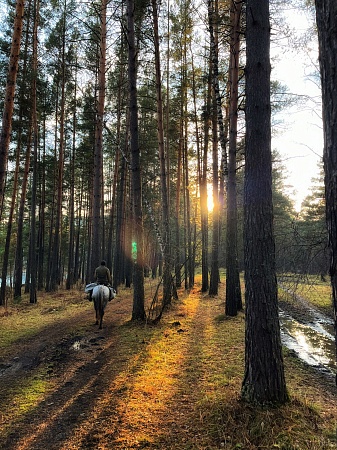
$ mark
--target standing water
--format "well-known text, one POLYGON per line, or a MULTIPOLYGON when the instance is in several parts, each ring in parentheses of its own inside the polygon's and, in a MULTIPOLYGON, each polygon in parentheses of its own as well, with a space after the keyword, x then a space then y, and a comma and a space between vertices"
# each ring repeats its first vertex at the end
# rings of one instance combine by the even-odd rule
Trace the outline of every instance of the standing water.
POLYGON ((310 316, 309 320, 301 322, 295 319, 289 314, 281 310, 280 313, 281 337, 283 345, 295 352, 297 356, 311 366, 330 376, 335 376, 337 370, 336 355, 336 350, 334 334, 334 325, 332 319, 323 315, 312 308, 308 308, 308 312, 310 316))

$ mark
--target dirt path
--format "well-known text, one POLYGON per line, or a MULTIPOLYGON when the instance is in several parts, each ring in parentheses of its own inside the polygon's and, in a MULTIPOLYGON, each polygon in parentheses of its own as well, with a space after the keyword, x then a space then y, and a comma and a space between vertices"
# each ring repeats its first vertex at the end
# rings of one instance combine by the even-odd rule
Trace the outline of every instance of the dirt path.
MULTIPOLYGON (((22 344, 15 355, 1 364, 0 390, 4 404, 11 401, 18 383, 28 390, 36 380, 36 385, 48 383, 48 395, 41 395, 41 401, 33 408, 28 411, 19 412, 14 397, 13 414, 2 415, 2 426, 10 432, 0 445, 2 449, 10 450, 37 449, 82 449, 141 448, 150 445, 154 448, 177 448, 184 442, 190 441, 193 424, 200 421, 199 413, 193 409, 199 393, 194 390, 198 379, 204 376, 207 366, 207 354, 205 354, 205 365, 196 371, 193 365, 194 354, 205 350, 199 346, 207 328, 211 327, 216 308, 216 301, 206 301, 200 307, 200 295, 192 296, 168 313, 162 324, 153 328, 133 325, 127 322, 131 315, 131 305, 119 300, 110 304, 106 314, 103 331, 89 325, 80 336, 72 330, 81 323, 93 323, 93 312, 86 310, 74 318, 55 323, 42 331, 38 337, 22 344)), ((199 428, 193 432, 197 440, 200 432, 199 428)))
MULTIPOLYGON (((0 448, 4 450, 138 449, 145 448, 168 450, 251 448, 265 447, 235 447, 235 428, 242 406, 237 402, 243 367, 243 337, 244 319, 242 313, 230 322, 241 332, 233 336, 232 329, 215 319, 223 313, 224 306, 219 300, 201 296, 196 290, 175 304, 156 327, 130 324, 131 299, 117 299, 109 304, 102 331, 93 325, 94 313, 87 307, 74 317, 57 322, 45 328, 38 336, 19 346, 12 357, 3 360, 0 366, 0 448), (18 405, 18 391, 34 392, 30 407, 18 405), (213 422, 214 428, 210 428, 209 414, 217 408, 221 410, 223 423, 213 422), (219 401, 219 376, 226 396, 230 401, 219 401)), ((256 413, 248 407, 243 417, 248 423, 256 419, 256 413)), ((326 390, 327 405, 336 403, 336 398, 331 399, 331 392, 326 390)), ((277 427, 271 414, 269 419, 273 428, 277 427)), ((318 388, 320 382, 315 378, 318 388)), ((307 379, 312 382, 311 375, 307 379)))

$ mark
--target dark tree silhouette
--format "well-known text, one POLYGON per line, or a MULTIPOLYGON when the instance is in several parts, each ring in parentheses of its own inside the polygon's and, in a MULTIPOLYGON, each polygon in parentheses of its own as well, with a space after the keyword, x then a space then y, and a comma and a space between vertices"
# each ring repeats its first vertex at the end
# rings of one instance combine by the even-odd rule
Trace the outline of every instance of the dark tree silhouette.
POLYGON ((329 240, 330 256, 330 274, 331 280, 333 301, 335 313, 335 337, 337 342, 337 320, 336 316, 337 306, 337 174, 337 101, 336 97, 337 79, 336 65, 337 63, 337 3, 333 0, 315 0, 316 15, 319 43, 319 54, 322 90, 323 112, 324 152, 325 189, 326 207, 326 217, 329 240))
POLYGON ((271 143, 270 65, 270 43, 269 0, 247 0, 246 21, 247 25, 246 38, 246 156, 244 194, 244 228, 245 234, 244 247, 246 302, 245 372, 242 388, 242 397, 249 402, 260 404, 271 403, 284 403, 288 399, 285 382, 278 312, 277 286, 275 266, 275 249, 273 227, 272 184, 271 143))

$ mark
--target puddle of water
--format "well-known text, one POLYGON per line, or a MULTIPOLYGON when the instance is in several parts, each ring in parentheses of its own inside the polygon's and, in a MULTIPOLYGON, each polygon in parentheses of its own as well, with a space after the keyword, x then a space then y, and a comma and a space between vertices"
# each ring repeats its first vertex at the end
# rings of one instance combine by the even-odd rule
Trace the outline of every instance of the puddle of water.
POLYGON ((76 351, 80 350, 81 348, 81 342, 79 341, 75 341, 72 346, 71 348, 76 351))
POLYGON ((282 311, 280 311, 281 336, 282 342, 286 347, 292 350, 304 361, 308 364, 332 375, 336 373, 337 369, 335 343, 333 332, 333 325, 325 321, 315 322, 304 324, 300 323, 290 316, 282 311))

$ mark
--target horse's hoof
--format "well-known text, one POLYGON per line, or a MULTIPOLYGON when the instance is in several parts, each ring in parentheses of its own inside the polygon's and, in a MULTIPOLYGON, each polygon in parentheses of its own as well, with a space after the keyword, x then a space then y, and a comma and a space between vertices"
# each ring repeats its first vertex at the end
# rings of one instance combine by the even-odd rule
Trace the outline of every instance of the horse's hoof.
POLYGON ((98 321, 97 322, 96 320, 95 325, 98 325, 98 321))

